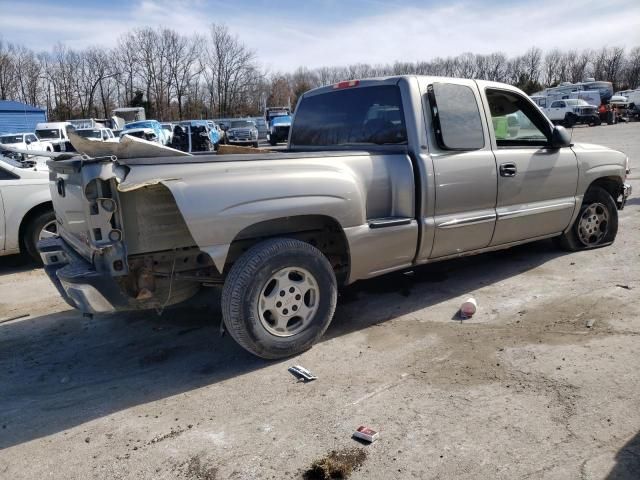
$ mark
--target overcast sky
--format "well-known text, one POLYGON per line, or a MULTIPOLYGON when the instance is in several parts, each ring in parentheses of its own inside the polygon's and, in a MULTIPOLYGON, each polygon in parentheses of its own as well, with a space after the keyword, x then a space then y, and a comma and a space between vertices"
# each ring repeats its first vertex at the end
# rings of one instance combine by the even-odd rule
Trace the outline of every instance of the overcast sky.
POLYGON ((640 44, 640 0, 480 0, 476 1, 316 0, 115 0, 98 1, 77 0, 37 1, 0 0, 0 35, 4 41, 22 44, 37 50, 49 50, 57 41, 78 48, 93 45, 113 46, 120 35, 130 29, 145 26, 166 26, 185 34, 195 32, 206 33, 212 22, 224 23, 255 51, 261 64, 271 71, 292 70, 302 65, 309 67, 355 63, 389 63, 395 61, 414 61, 469 52, 482 53, 501 51, 511 55, 522 53, 532 45, 543 49, 596 48, 615 45, 629 48, 640 44))

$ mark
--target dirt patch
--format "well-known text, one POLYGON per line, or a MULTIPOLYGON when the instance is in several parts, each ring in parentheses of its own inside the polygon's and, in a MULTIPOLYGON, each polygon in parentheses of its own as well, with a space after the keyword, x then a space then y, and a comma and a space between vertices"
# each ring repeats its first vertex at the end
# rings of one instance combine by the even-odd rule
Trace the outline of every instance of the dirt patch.
POLYGON ((209 466, 203 463, 199 455, 191 457, 187 465, 186 472, 186 478, 193 480, 214 480, 217 478, 218 468, 209 466))
POLYGON ((310 468, 303 473, 304 480, 319 480, 346 479, 364 463, 367 455, 364 449, 352 448, 338 451, 331 451, 327 456, 313 462, 310 468))

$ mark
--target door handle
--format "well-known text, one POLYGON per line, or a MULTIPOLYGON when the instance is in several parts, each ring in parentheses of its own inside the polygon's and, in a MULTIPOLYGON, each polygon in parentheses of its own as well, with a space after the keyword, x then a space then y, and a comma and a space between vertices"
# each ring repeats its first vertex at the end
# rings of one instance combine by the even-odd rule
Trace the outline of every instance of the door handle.
POLYGON ((500 165, 499 170, 500 176, 507 177, 515 177, 517 173, 517 168, 515 163, 505 163, 500 165))

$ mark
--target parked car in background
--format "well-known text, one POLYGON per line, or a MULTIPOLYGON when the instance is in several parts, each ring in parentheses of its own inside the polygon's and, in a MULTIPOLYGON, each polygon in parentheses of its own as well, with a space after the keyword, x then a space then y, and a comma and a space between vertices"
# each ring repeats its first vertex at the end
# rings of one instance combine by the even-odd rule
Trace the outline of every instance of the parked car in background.
POLYGON ((110 128, 83 128, 75 130, 78 135, 93 141, 116 141, 116 138, 113 132, 110 128))
POLYGON ((169 136, 167 132, 157 120, 146 120, 140 121, 132 122, 125 124, 122 132, 126 133, 131 130, 138 129, 151 129, 155 132, 156 140, 152 140, 167 145, 169 142, 169 136))
POLYGON ((173 136, 173 132, 175 125, 175 123, 167 122, 162 122, 161 125, 162 129, 165 130, 167 137, 168 135, 168 140, 167 145, 171 143, 173 136))
POLYGON ((269 132, 269 126, 266 121, 265 118, 261 117, 255 117, 253 119, 255 123, 258 130, 258 136, 259 140, 267 139, 269 132))
POLYGON ((0 256, 24 252, 37 262, 41 261, 36 245, 40 239, 51 237, 57 233, 57 226, 53 209, 48 178, 49 174, 48 169, 42 169, 24 168, 20 163, 0 156, 0 256))
POLYGON ((37 124, 35 134, 39 140, 49 142, 52 146, 53 150, 57 152, 74 151, 74 150, 67 136, 66 128, 73 125, 69 122, 45 122, 37 124))
POLYGON ((287 142, 291 125, 292 117, 287 115, 288 116, 280 116, 273 119, 270 126, 268 136, 268 140, 272 146, 282 142, 287 142))
POLYGON ((228 144, 245 145, 251 145, 258 148, 258 130, 253 120, 232 120, 229 127, 226 132, 226 136, 228 144))
POLYGON ((15 159, 18 160, 25 160, 27 156, 26 154, 15 154, 12 152, 8 152, 1 147, 6 146, 27 150, 38 151, 53 151, 53 145, 49 142, 39 140, 34 133, 15 133, 13 134, 6 134, 0 135, 0 153, 15 159))
MULTIPOLYGON (((333 316, 339 286, 428 263, 505 248, 552 237, 560 247, 571 251, 588 250, 613 244, 618 230, 618 210, 623 208, 632 188, 626 184, 630 161, 625 154, 598 145, 572 143, 569 131, 552 124, 523 91, 506 84, 476 80, 407 75, 378 79, 348 81, 308 91, 299 100, 289 138, 289 151, 250 155, 201 155, 195 163, 173 158, 86 161, 80 158, 50 162, 51 191, 62 236, 40 244, 46 272, 69 303, 87 314, 166 307, 193 296, 205 285, 222 285, 221 308, 225 328, 243 348, 263 358, 282 358, 308 350, 325 332, 333 316), (494 118, 512 118, 516 123, 522 114, 530 128, 519 128, 499 139, 492 127, 494 118), (62 196, 56 187, 62 180, 68 191, 96 194, 62 196)), ((257 132, 252 121, 233 121, 229 132, 238 137, 240 130, 257 132)))
POLYGON ((152 128, 147 128, 142 127, 138 128, 123 129, 120 133, 118 138, 122 138, 124 135, 128 135, 143 139, 151 142, 162 143, 158 136, 157 132, 152 128))
POLYGON ((597 106, 589 105, 585 100, 579 99, 566 99, 564 100, 556 100, 551 103, 550 106, 543 110, 549 119, 556 124, 561 124, 569 128, 577 124, 600 125, 601 121, 599 116, 597 106))
POLYGON ((215 130, 217 132, 218 136, 218 143, 221 144, 225 143, 225 133, 221 126, 215 122, 211 120, 207 120, 207 122, 210 128, 215 130))
POLYGON ((217 150, 220 143, 220 137, 217 129, 209 127, 209 121, 203 120, 194 120, 190 121, 183 121, 174 127, 171 145, 171 147, 185 152, 204 152, 217 150))

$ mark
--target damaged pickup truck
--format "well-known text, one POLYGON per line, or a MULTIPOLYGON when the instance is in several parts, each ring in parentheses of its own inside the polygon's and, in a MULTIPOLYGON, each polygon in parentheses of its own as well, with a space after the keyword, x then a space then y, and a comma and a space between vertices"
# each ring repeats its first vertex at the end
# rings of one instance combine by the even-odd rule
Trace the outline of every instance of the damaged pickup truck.
POLYGON ((618 214, 631 190, 625 183, 629 159, 622 153, 595 145, 573 144, 563 127, 554 126, 523 92, 510 86, 493 82, 414 76, 343 82, 310 91, 301 96, 292 124, 288 151, 259 154, 153 158, 73 158, 49 161, 51 190, 60 236, 38 244, 48 274, 69 304, 89 314, 137 309, 161 309, 189 298, 204 286, 222 286, 222 312, 225 327, 239 344, 261 358, 279 358, 305 351, 321 338, 333 317, 339 286, 421 264, 508 247, 553 236, 561 247, 574 251, 610 245, 618 230, 618 214), (522 121, 515 135, 500 139, 493 131, 494 120, 508 116, 522 121))

